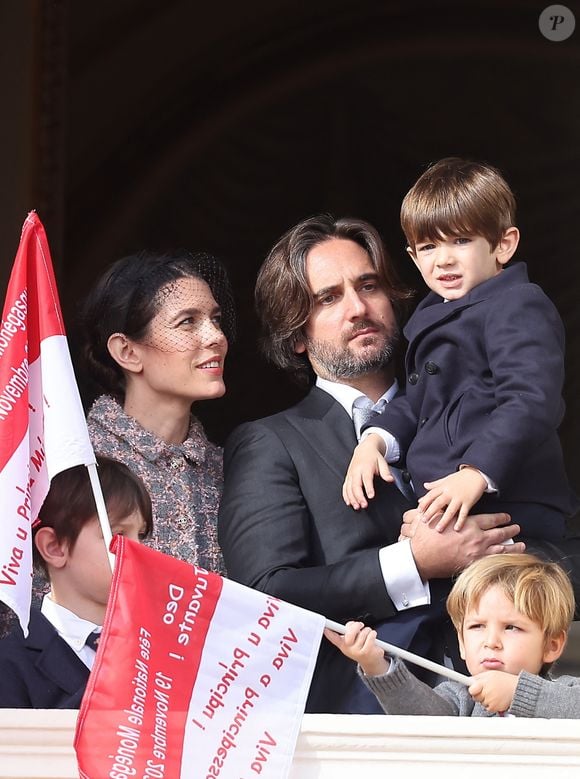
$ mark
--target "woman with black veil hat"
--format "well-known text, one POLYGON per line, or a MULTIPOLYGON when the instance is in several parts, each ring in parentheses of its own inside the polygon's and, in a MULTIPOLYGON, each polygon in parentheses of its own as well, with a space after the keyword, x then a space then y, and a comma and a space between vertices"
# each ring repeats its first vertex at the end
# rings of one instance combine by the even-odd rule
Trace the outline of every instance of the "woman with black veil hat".
POLYGON ((228 344, 234 335, 235 322, 231 289, 223 267, 213 256, 180 251, 167 254, 142 252, 119 260, 110 267, 91 290, 83 309, 84 346, 83 355, 91 376, 103 392, 90 408, 87 421, 95 451, 122 461, 141 477, 151 494, 154 512, 154 533, 147 543, 158 550, 221 574, 225 571, 217 540, 217 514, 222 486, 222 450, 208 440, 202 426, 191 410, 196 401, 221 397, 225 392, 223 373, 228 344))

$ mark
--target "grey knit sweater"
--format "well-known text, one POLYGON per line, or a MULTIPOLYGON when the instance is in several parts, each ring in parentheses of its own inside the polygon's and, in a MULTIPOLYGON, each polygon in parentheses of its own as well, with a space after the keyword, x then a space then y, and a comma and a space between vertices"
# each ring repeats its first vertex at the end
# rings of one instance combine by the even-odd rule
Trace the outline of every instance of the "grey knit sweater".
MULTIPOLYGON (((477 716, 482 717, 497 716, 488 712, 471 698, 465 685, 452 681, 445 681, 432 689, 412 675, 403 662, 395 658, 389 658, 392 664, 388 673, 380 676, 366 677, 359 667, 359 675, 365 684, 376 696, 386 714, 444 716, 477 716)), ((580 678, 565 676, 555 679, 545 678, 523 671, 520 675, 512 703, 508 713, 518 717, 564 718, 580 718, 580 678)))

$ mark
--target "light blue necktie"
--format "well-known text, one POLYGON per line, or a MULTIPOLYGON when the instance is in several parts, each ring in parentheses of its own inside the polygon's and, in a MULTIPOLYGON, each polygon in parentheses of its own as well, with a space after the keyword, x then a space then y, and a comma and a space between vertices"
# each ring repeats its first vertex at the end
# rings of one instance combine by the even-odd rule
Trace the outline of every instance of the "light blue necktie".
POLYGON ((374 417, 381 413, 386 403, 385 399, 380 399, 375 405, 368 397, 362 397, 356 400, 352 410, 353 416, 353 421, 357 440, 360 440, 361 428, 366 424, 374 417))
MULTIPOLYGON (((361 428, 384 410, 387 401, 383 398, 375 404, 367 397, 360 397, 355 402, 352 410, 354 427, 357 438, 360 442, 361 428)), ((403 478, 401 470, 395 466, 388 464, 395 481, 395 484, 402 493, 410 502, 415 503, 416 499, 411 487, 403 478)))

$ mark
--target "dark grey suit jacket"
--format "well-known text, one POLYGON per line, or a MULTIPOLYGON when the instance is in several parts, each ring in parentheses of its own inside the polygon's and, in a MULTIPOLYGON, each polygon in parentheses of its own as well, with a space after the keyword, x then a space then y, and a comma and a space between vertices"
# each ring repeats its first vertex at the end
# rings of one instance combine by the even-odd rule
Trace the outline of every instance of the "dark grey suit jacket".
POLYGON ((58 634, 49 621, 38 610, 33 609, 30 616, 29 635, 25 640, 19 627, 15 627, 13 633, 0 641, 0 708, 52 708, 79 709, 90 671, 75 653, 58 634))
MULTIPOLYGON (((225 486, 219 514, 219 538, 229 576, 233 579, 340 622, 358 618, 372 626, 398 615, 387 593, 379 563, 379 548, 397 541, 403 513, 410 506, 395 486, 382 482, 377 485, 377 494, 367 510, 356 512, 344 504, 341 492, 343 481, 356 441, 352 420, 341 405, 323 390, 314 387, 305 399, 292 408, 270 417, 242 425, 233 432, 224 448, 225 486)), ((355 666, 327 642, 323 641, 320 660, 311 691, 309 711, 339 711, 341 697, 355 678, 355 666)))

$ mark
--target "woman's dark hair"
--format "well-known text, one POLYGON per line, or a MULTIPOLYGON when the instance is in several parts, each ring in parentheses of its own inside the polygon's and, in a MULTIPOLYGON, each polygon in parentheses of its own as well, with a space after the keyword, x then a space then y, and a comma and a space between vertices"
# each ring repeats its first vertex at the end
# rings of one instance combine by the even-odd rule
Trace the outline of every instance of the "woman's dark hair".
POLYGON ((162 291, 169 285, 183 278, 198 278, 206 282, 222 312, 221 326, 230 344, 235 336, 235 316, 232 290, 223 265, 214 256, 204 253, 191 253, 185 250, 161 254, 144 251, 123 258, 114 263, 97 282, 87 297, 81 312, 81 322, 83 345, 82 356, 86 369, 99 388, 122 402, 125 394, 125 379, 122 369, 110 355, 107 344, 109 337, 114 333, 121 333, 138 342, 146 336, 149 325, 161 306, 163 299, 162 291))
MULTIPOLYGON (((39 513, 38 522, 34 527, 33 534, 41 527, 52 527, 59 541, 67 541, 71 551, 83 527, 98 514, 88 472, 84 465, 79 465, 56 474, 52 479, 49 491, 39 513)), ((137 510, 143 518, 145 525, 141 536, 145 538, 151 534, 153 527, 153 517, 151 500, 148 491, 140 478, 124 464, 111 458, 100 455, 96 457, 99 478, 107 511, 111 517, 125 518, 137 510)), ((33 556, 34 566, 48 576, 46 563, 33 543, 33 556)))

